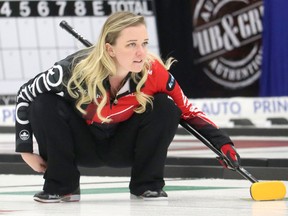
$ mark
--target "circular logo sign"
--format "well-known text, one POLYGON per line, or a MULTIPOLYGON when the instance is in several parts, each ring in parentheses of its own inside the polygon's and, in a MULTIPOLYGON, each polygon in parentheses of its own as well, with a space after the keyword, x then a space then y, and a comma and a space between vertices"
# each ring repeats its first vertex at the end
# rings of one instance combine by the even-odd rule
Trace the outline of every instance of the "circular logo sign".
POLYGON ((230 89, 243 88, 255 82, 259 77, 261 72, 262 52, 262 45, 261 41, 263 28, 262 24, 263 10, 262 0, 229 0, 225 1, 213 0, 200 0, 195 4, 193 16, 193 47, 195 55, 195 64, 201 66, 204 72, 210 79, 219 84, 230 89))
POLYGON ((19 134, 20 139, 24 141, 29 139, 30 138, 30 134, 29 131, 25 130, 21 130, 19 134))

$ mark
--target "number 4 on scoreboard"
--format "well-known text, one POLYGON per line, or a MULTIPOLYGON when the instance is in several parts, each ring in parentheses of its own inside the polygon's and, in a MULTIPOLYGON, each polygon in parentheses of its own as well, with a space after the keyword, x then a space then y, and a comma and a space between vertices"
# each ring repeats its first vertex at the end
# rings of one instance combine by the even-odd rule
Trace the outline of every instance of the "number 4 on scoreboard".
POLYGON ((1 7, 0 10, 0 15, 3 16, 1 15, 5 16, 10 17, 12 13, 12 11, 10 7, 10 3, 8 2, 4 2, 1 7))

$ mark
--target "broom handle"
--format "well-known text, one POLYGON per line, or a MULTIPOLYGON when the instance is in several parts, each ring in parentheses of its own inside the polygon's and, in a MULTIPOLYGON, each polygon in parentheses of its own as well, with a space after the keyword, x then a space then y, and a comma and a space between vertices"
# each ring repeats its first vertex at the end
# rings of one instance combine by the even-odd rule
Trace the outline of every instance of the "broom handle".
POLYGON ((73 28, 65 21, 63 21, 65 20, 61 21, 59 25, 68 32, 81 42, 81 43, 87 47, 89 47, 93 45, 93 44, 86 39, 81 35, 73 28))
POLYGON ((259 182, 258 181, 254 176, 247 171, 247 170, 240 166, 235 168, 228 158, 224 155, 223 155, 221 151, 220 151, 214 146, 198 132, 190 125, 185 121, 186 120, 181 119, 180 124, 183 128, 187 130, 189 133, 193 135, 202 142, 216 154, 223 160, 236 170, 236 172, 243 176, 245 178, 253 183, 259 182))
MULTIPOLYGON (((180 121, 180 125, 197 138, 201 141, 215 153, 223 160, 225 160, 232 168, 233 166, 229 160, 227 159, 225 155, 224 155, 217 149, 206 139, 200 134, 191 126, 186 122, 186 121, 182 120, 180 121)), ((77 39, 84 45, 87 47, 89 47, 93 45, 93 44, 86 39, 81 35, 65 21, 61 21, 59 25, 69 33, 75 37, 77 39)), ((242 167, 238 166, 240 167, 235 168, 236 171, 245 178, 249 180, 253 183, 258 182, 258 180, 254 177, 246 170, 242 167)))

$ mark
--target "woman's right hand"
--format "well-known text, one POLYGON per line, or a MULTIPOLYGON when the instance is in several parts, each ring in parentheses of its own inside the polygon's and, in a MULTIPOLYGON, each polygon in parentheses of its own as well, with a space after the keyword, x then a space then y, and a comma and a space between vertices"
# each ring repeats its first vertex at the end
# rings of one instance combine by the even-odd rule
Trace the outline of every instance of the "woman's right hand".
POLYGON ((45 172, 47 168, 47 164, 41 156, 37 154, 25 152, 26 153, 21 153, 22 159, 35 171, 41 173, 45 173, 45 172))

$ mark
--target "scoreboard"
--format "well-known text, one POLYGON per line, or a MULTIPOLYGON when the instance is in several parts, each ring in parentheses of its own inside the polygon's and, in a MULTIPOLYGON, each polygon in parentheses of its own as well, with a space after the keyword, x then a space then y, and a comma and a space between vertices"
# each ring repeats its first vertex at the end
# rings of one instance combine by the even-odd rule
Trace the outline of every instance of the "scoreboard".
POLYGON ((57 61, 78 50, 84 47, 80 42, 59 27, 59 23, 64 20, 72 26, 82 35, 88 40, 93 43, 96 41, 102 26, 110 14, 119 11, 128 11, 145 16, 147 24, 149 36, 149 50, 155 53, 159 54, 158 41, 155 12, 153 0, 121 0, 65 1, 0 1, 0 95, 7 95, 16 94, 20 86, 38 73, 48 69, 57 61))
POLYGON ((119 11, 129 11, 138 14, 147 15, 145 16, 153 15, 152 1, 140 1, 131 0, 127 1, 123 0, 112 0, 80 1, 65 1, 60 1, 1 1, 1 5, 0 14, 1 17, 32 17, 30 16, 38 17, 61 16, 100 16, 109 15, 112 13, 119 11))

